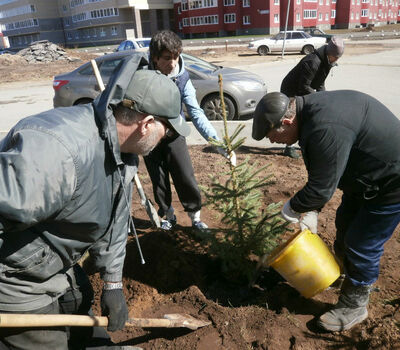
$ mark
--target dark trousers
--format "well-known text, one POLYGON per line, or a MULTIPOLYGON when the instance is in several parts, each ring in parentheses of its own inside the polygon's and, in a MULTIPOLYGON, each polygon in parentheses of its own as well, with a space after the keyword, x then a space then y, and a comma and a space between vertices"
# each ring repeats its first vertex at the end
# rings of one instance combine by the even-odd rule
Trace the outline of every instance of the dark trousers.
POLYGON ((158 213, 160 217, 164 217, 172 202, 172 195, 169 175, 171 175, 174 185, 180 201, 183 207, 186 212, 194 212, 201 209, 201 197, 197 182, 195 178, 192 164, 185 139, 182 135, 174 139, 169 138, 163 139, 159 145, 147 156, 144 157, 145 163, 152 182, 154 198, 159 207, 158 213))
MULTIPOLYGON (((0 328, 0 350, 10 349, 33 350, 67 350, 96 349, 104 349, 104 346, 112 343, 105 329, 98 327, 43 327, 39 328, 0 328)), ((89 280, 78 264, 74 268, 76 284, 71 281, 71 285, 63 296, 51 304, 39 309, 18 313, 41 314, 80 314, 84 315, 91 314, 91 307, 93 300, 93 291, 89 280)), ((6 313, 4 310, 0 312, 6 313)))
POLYGON ((374 283, 378 279, 379 271, 380 259, 384 251, 384 243, 390 238, 400 221, 400 203, 388 205, 373 204, 366 201, 357 200, 348 196, 343 195, 341 203, 337 211, 336 220, 337 235, 334 247, 336 255, 343 261, 345 272, 354 285, 369 285, 374 283))

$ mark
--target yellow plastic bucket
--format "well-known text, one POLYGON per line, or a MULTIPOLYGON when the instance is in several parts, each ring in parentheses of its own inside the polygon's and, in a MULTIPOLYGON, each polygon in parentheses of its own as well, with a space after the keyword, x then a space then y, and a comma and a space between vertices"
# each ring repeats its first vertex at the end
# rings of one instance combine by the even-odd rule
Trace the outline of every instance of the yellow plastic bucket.
POLYGON ((329 287, 340 275, 340 269, 333 255, 326 245, 318 235, 312 233, 308 230, 298 232, 287 241, 273 250, 266 260, 267 265, 272 267, 283 277, 288 281, 290 285, 300 292, 305 298, 310 298, 329 287))

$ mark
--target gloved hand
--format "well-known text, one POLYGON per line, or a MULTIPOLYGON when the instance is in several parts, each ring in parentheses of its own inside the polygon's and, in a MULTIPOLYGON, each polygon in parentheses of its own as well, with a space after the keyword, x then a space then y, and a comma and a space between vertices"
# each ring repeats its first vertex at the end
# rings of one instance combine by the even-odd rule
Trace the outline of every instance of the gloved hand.
POLYGON ((236 155, 234 151, 233 150, 230 154, 230 156, 225 149, 221 147, 217 147, 217 152, 223 156, 230 161, 233 166, 236 166, 236 155))
POLYGON ((107 330, 112 332, 123 329, 128 318, 128 311, 124 294, 122 289, 113 289, 107 290, 103 289, 101 300, 101 305, 102 315, 108 316, 108 325, 107 330))
POLYGON ((318 217, 318 211, 311 211, 304 213, 303 217, 300 220, 300 226, 301 230, 308 229, 313 233, 315 234, 317 233, 318 217))
POLYGON ((294 223, 298 223, 300 219, 301 215, 300 213, 293 211, 290 205, 290 200, 284 204, 284 205, 281 211, 281 214, 284 219, 289 222, 294 223))

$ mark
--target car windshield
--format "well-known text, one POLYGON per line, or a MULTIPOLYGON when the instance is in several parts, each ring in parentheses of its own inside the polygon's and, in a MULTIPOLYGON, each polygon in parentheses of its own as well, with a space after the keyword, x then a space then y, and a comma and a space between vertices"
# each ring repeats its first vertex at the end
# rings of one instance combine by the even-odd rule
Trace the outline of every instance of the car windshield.
POLYGON ((185 64, 185 66, 204 73, 209 74, 214 72, 220 68, 220 67, 203 60, 193 56, 186 54, 182 54, 185 64))
POLYGON ((136 41, 138 46, 141 48, 148 47, 149 47, 150 41, 150 39, 145 39, 143 40, 138 40, 136 41))

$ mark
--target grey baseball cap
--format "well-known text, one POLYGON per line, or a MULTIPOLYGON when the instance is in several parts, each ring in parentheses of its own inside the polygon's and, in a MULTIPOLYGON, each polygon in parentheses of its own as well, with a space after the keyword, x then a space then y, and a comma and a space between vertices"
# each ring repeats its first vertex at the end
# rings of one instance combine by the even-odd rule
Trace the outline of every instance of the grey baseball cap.
POLYGON ((289 102, 289 98, 282 93, 278 92, 273 92, 265 95, 258 103, 255 110, 254 119, 253 117, 252 135, 253 139, 260 140, 264 138, 271 129, 277 128, 281 125, 281 121, 286 112, 288 108, 289 102))
POLYGON ((187 137, 190 133, 190 128, 181 114, 181 98, 179 89, 173 81, 159 71, 149 70, 137 70, 134 74, 126 90, 122 104, 127 107, 142 113, 148 114, 161 118, 171 125, 174 130, 181 135, 187 137))

